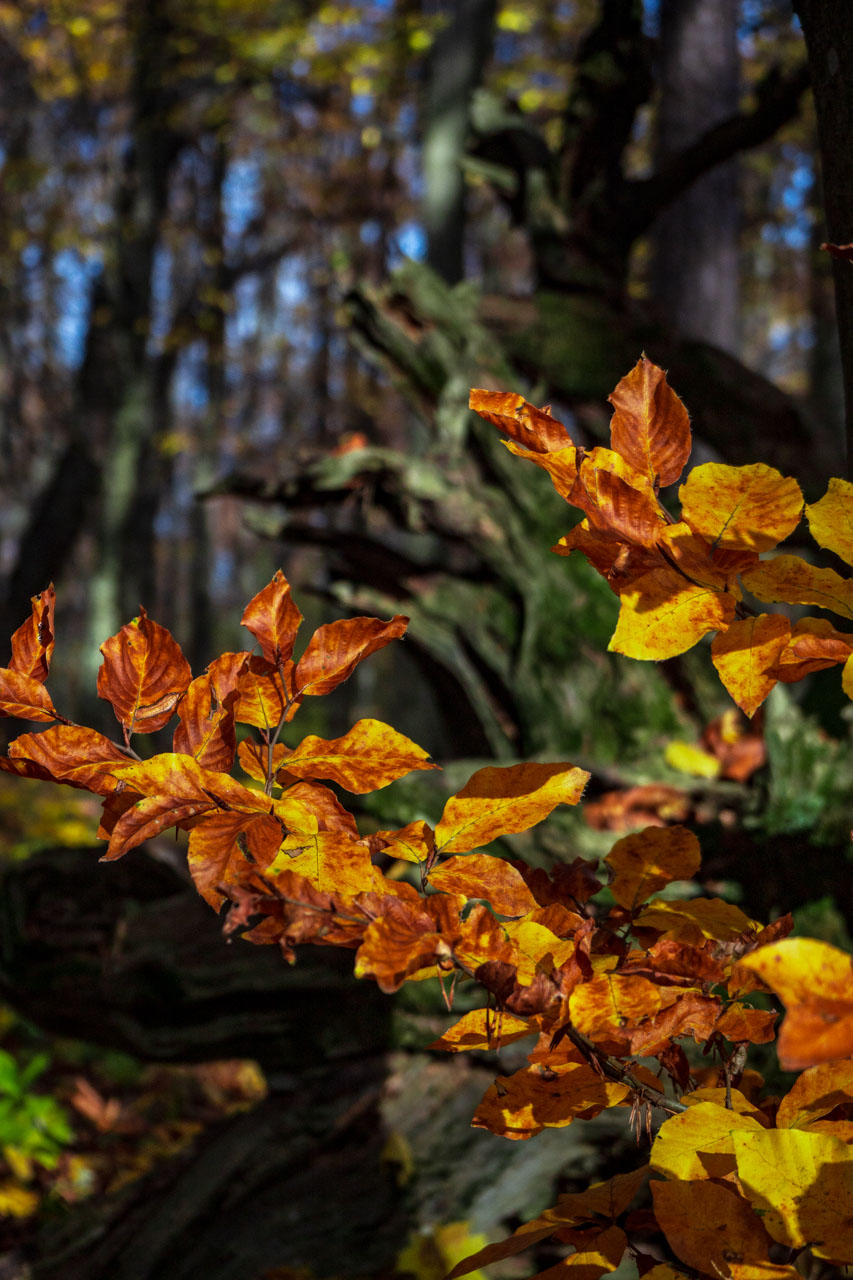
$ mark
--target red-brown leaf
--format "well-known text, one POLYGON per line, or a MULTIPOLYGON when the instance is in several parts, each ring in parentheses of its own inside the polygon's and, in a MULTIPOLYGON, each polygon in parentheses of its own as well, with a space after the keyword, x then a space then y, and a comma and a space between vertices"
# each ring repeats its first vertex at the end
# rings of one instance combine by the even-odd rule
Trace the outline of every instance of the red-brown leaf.
POLYGON ((178 645, 167 629, 148 618, 142 607, 140 615, 100 647, 105 660, 98 672, 98 696, 112 704, 116 716, 126 733, 151 733, 165 726, 191 681, 191 670, 178 645))
POLYGON ((10 669, 41 682, 46 680, 55 643, 54 620, 55 592, 52 583, 46 590, 31 598, 31 615, 12 635, 12 654, 9 664, 10 669))
POLYGON ((129 757, 107 738, 94 730, 74 725, 57 725, 43 732, 22 735, 10 744, 9 757, 23 765, 31 761, 39 772, 27 773, 27 776, 47 777, 59 782, 105 796, 115 792, 117 781, 112 775, 113 767, 130 764, 129 757))
POLYGON ((250 655, 246 652, 223 654, 208 666, 206 673, 192 681, 178 707, 179 724, 175 731, 173 742, 173 751, 189 755, 207 768, 227 773, 233 765, 236 748, 235 709, 239 694, 240 681, 246 672, 250 655))
POLYGON ((188 865, 197 889, 203 898, 216 910, 220 909, 226 895, 221 889, 244 879, 254 871, 254 862, 265 864, 274 858, 283 838, 282 824, 271 814, 249 814, 230 812, 218 812, 208 816, 189 833, 188 865))
POLYGON ((320 627, 314 634, 296 667, 295 685, 301 695, 322 695, 330 692, 349 677, 360 662, 405 632, 409 619, 401 615, 397 615, 387 622, 372 618, 362 617, 340 620, 320 627))
POLYGON ((58 718, 50 696, 42 683, 36 678, 8 668, 0 668, 0 716, 10 717, 39 722, 51 722, 58 718))
POLYGON ((691 452, 691 435, 689 418, 683 403, 667 383, 665 372, 643 355, 633 370, 623 378, 608 398, 614 409, 611 425, 611 446, 654 484, 665 486, 675 483, 679 478, 691 452))
POLYGON ((273 666, 291 658, 296 635, 303 616, 291 597, 291 587, 279 568, 269 584, 249 602, 240 621, 255 637, 261 646, 264 659, 273 666))

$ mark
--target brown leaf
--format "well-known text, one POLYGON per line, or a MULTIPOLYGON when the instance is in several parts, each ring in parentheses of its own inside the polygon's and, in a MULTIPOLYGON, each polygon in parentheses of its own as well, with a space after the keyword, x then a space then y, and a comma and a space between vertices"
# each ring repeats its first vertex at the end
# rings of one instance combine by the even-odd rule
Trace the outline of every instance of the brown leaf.
POLYGON ((237 723, 249 724, 266 732, 274 731, 282 720, 289 722, 295 715, 301 701, 301 695, 297 693, 295 683, 295 664, 290 660, 283 663, 279 671, 272 671, 263 657, 255 656, 250 659, 248 667, 239 683, 239 695, 235 708, 235 719, 237 723))
POLYGON ((46 680, 55 644, 54 619, 55 593, 52 583, 46 590, 31 598, 31 616, 12 635, 12 654, 9 664, 10 669, 41 682, 46 680))
POLYGON ((126 734, 155 732, 168 722, 191 681, 191 670, 178 645, 167 629, 148 618, 144 608, 140 608, 140 615, 100 647, 104 660, 98 672, 98 697, 110 702, 126 734))
POLYGON ((692 445, 689 417, 683 403, 667 384, 665 372, 643 355, 633 370, 621 380, 608 399, 615 409, 611 421, 611 445, 654 485, 667 486, 678 480, 689 457, 692 445))
POLYGON ((240 681, 247 671, 250 655, 246 652, 223 654, 208 666, 206 673, 192 681, 178 707, 179 724, 175 731, 173 742, 173 751, 190 755, 206 768, 223 772, 229 771, 233 765, 236 747, 235 710, 240 693, 240 681))
POLYGON ((542 453, 566 448, 573 443, 564 426, 552 417, 549 410, 539 409, 524 400, 520 394, 478 389, 471 389, 469 396, 469 408, 494 425, 527 449, 542 453))
POLYGON ((349 677, 360 662, 368 656, 387 645, 390 641, 403 635, 410 619, 401 615, 397 615, 387 622, 365 617, 341 620, 322 626, 314 633, 296 667, 295 685, 300 695, 322 695, 330 692, 349 677))
POLYGON ((221 890, 249 875, 259 861, 263 866, 274 859, 284 835, 281 823, 272 815, 265 813, 216 812, 208 815, 192 829, 189 836, 188 865, 196 887, 201 895, 215 910, 219 910, 227 895, 221 890))
POLYGON ((28 776, 44 777, 78 788, 105 796, 115 791, 118 780, 111 775, 113 767, 130 763, 127 755, 108 739, 94 730, 74 725, 58 725, 39 733, 22 735, 10 744, 8 756, 25 764, 32 761, 39 771, 28 776))
POLYGON ((0 668, 0 716, 13 717, 36 722, 51 722, 58 718, 50 696, 42 683, 36 678, 8 668, 0 668))
POLYGON ((292 599, 290 586, 280 569, 275 573, 271 582, 249 602, 240 621, 255 637, 261 646, 264 659, 273 667, 291 658, 296 635, 303 616, 292 599))

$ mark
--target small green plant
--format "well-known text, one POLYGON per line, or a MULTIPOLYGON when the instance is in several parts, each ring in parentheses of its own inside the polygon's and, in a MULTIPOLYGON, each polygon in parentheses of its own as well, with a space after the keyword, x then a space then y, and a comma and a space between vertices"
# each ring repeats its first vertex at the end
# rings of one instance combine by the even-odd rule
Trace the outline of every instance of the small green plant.
POLYGON ((33 1092, 32 1086, 50 1064, 47 1054, 39 1054, 23 1066, 8 1052, 0 1050, 0 1151, 15 1176, 22 1181, 30 1181, 35 1164, 51 1170, 56 1167, 64 1147, 72 1141, 73 1135, 67 1115, 62 1106, 51 1096, 33 1092))

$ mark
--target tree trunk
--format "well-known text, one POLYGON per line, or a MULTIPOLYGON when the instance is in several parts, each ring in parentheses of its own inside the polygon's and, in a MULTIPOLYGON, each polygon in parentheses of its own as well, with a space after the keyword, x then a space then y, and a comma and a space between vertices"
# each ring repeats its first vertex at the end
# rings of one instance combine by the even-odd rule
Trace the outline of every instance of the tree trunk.
POLYGON ((428 242, 427 259, 431 267, 450 284, 462 280, 464 273, 464 252, 465 186, 462 165, 470 124, 471 95, 479 83, 490 51, 496 6, 495 0, 454 0, 453 15, 437 39, 432 53, 424 105, 424 129, 422 164, 425 189, 422 214, 428 242))
MULTIPOLYGON (((849 143, 853 132, 853 12, 847 0, 795 0, 794 7, 801 21, 807 46, 816 109, 826 218, 827 241, 845 246, 853 240, 853 152, 849 143)), ((853 264, 842 260, 833 260, 837 317, 845 395, 845 411, 848 475, 853 464, 853 264)))
MULTIPOLYGON (((737 355, 739 344, 739 243, 740 221, 737 162, 732 160, 711 170, 660 215, 654 229, 653 295, 662 314, 680 335, 705 341, 737 355)), ((660 64, 661 95, 658 131, 658 167, 698 139, 709 127, 737 113, 739 103, 738 0, 663 0, 661 7, 660 64)))

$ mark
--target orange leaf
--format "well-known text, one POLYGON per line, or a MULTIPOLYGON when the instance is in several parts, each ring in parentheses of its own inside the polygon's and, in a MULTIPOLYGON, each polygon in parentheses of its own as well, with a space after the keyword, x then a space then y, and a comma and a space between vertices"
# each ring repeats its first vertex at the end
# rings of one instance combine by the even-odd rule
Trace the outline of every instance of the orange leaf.
POLYGON ((730 1186, 704 1180, 655 1182, 651 1184, 655 1216, 672 1250, 679 1259, 702 1274, 727 1280, 796 1280, 798 1272, 792 1267, 768 1264, 771 1242, 763 1226, 746 1201, 730 1186))
POLYGON ((144 608, 140 608, 140 615, 100 647, 105 660, 98 671, 98 697, 110 702, 119 722, 128 736, 133 733, 151 733, 165 726, 191 681, 191 670, 178 645, 167 629, 148 618, 144 608))
POLYGON ((844 479, 834 478, 829 480, 827 493, 817 503, 805 506, 812 536, 819 545, 835 553, 849 564, 853 564, 853 483, 844 479))
POLYGON ((505 861, 485 854, 469 854, 463 857, 450 857, 430 874, 430 882, 434 888, 466 897, 484 899, 498 914, 510 917, 519 917, 535 909, 537 904, 518 870, 505 861))
POLYGON ((551 1267, 536 1273, 530 1280, 560 1280, 567 1276, 572 1280, 599 1280, 600 1277, 616 1270, 622 1260, 627 1244, 627 1238, 623 1230, 616 1225, 603 1230, 576 1231, 570 1241, 567 1230, 558 1237, 564 1242, 573 1244, 576 1250, 551 1267))
POLYGON ((435 831, 436 845, 444 852, 453 853, 468 852, 504 835, 524 831, 546 818, 558 804, 578 804, 590 774, 567 763, 540 764, 527 763, 504 767, 486 767, 475 772, 463 789, 447 801, 442 817, 435 831))
POLYGON ((430 761, 427 752, 383 722, 371 719, 362 719, 340 738, 327 740, 311 735, 306 736, 296 749, 285 757, 284 766, 289 773, 302 778, 329 778, 353 793, 361 794, 379 789, 414 770, 429 770, 439 767, 430 761))
POLYGON ((544 452, 523 448, 511 440, 502 442, 511 453, 538 466, 549 474, 555 489, 560 496, 568 500, 576 482, 578 473, 577 462, 577 450, 572 446, 544 452))
POLYGON ((673 1039, 690 1034, 696 1043, 704 1043, 712 1035, 721 1008, 720 1001, 715 997, 707 996, 695 991, 687 991, 674 1002, 644 1022, 630 1035, 630 1052, 636 1056, 648 1056, 660 1053, 673 1039))
POLYGON ((600 1224, 602 1219, 615 1220, 626 1210, 639 1191, 646 1177, 646 1169, 642 1167, 634 1172, 617 1175, 584 1191, 560 1196, 556 1206, 545 1211, 537 1218, 521 1226, 507 1240, 487 1246, 457 1265, 446 1280, 453 1280, 495 1262, 516 1255, 533 1244, 565 1228, 578 1227, 588 1224, 600 1224))
POLYGON ((821 1063, 803 1071, 787 1094, 781 1100, 776 1117, 776 1128, 803 1127, 811 1124, 837 1107, 853 1102, 853 1059, 821 1063))
POLYGON ((275 573, 271 582, 248 603, 241 619, 241 624, 247 628, 261 645, 263 656, 267 663, 274 667, 291 658, 296 635, 303 616, 292 599, 290 586, 280 569, 275 573))
POLYGON ((499 392, 483 389, 471 389, 469 396, 469 408, 500 429, 525 448, 540 452, 548 452, 572 445, 572 441, 564 426, 552 417, 549 410, 539 409, 524 400, 520 394, 499 392))
POLYGON ((647 979, 631 975, 603 973, 576 987, 569 998, 569 1011, 573 1025, 595 1043, 606 1047, 613 1043, 615 1048, 626 1046, 633 1032, 645 1018, 653 1017, 666 1004, 673 1003, 677 995, 671 990, 665 991, 647 979))
MULTIPOLYGON (((244 739, 239 744, 237 751, 237 756, 241 769, 252 779, 262 783, 266 782, 269 759, 269 750, 265 744, 249 739, 244 739)), ((282 743, 277 743, 272 750, 272 772, 274 776, 283 763, 287 750, 282 743)))
POLYGON ((374 833, 368 838, 373 852, 381 851, 390 857, 420 865, 435 855, 435 843, 433 830, 425 821, 417 820, 397 830, 381 830, 374 833))
POLYGON ((761 464, 738 467, 715 463, 706 463, 694 468, 679 492, 682 509, 682 520, 716 547, 729 550, 767 551, 796 529, 802 515, 803 501, 799 486, 794 479, 784 477, 774 468, 761 464))
POLYGON ((31 616, 14 633, 11 640, 12 654, 9 664, 10 669, 41 682, 46 680, 55 644, 54 619, 55 593, 52 583, 47 589, 31 599, 31 616))
POLYGON ((176 753, 164 753, 139 763, 114 766, 111 772, 127 790, 142 798, 133 800, 130 807, 118 818, 113 828, 107 852, 102 860, 115 860, 143 841, 187 820, 218 809, 238 811, 242 813, 270 812, 275 804, 270 798, 247 789, 226 774, 205 769, 189 756, 176 753))
POLYGON ((235 719, 237 723, 246 723, 265 731, 274 731, 283 718, 287 723, 295 715, 301 701, 301 695, 297 695, 294 681, 295 675, 295 664, 289 660, 283 663, 280 671, 271 671, 264 658, 255 656, 250 659, 249 666, 239 683, 239 695, 235 708, 235 719))
POLYGON ((288 787, 281 797, 282 802, 297 801, 317 819, 319 830, 345 833, 357 838, 358 832, 355 819, 341 803, 330 789, 322 784, 300 781, 288 787))
POLYGON ((712 643, 712 660, 723 684, 737 705, 751 718, 776 684, 776 678, 769 674, 790 637, 790 622, 785 616, 776 614, 762 614, 733 622, 727 630, 716 635, 712 643))
POLYGON ((586 453, 581 463, 569 500, 584 511, 592 523, 614 533, 623 540, 652 548, 666 527, 665 518, 647 478, 628 464, 618 453, 599 447, 586 453))
POLYGON ((771 674, 783 682, 792 683, 815 671, 823 670, 840 663, 846 663, 853 652, 853 634, 837 631, 828 619, 806 617, 799 620, 793 627, 787 644, 778 657, 771 674))
POLYGON ((675 656, 690 649, 710 630, 725 630, 735 618, 735 600, 733 595, 689 583, 675 569, 663 568, 646 573, 635 581, 622 593, 619 618, 608 648, 634 658, 660 660, 675 656))
POLYGON ((209 815, 189 832, 188 865, 198 892, 215 910, 219 910, 226 896, 219 889, 251 876, 255 868, 240 847, 241 842, 256 862, 262 859, 264 863, 273 860, 284 837, 281 823, 270 814, 250 814, 231 812, 218 812, 209 815))
POLYGON ((664 487, 678 481, 691 452, 691 435, 689 418, 683 403, 667 384, 665 372, 643 355, 633 370, 621 380, 608 399, 615 409, 611 421, 611 445, 654 485, 664 487))
POLYGON ((299 694, 315 696, 329 693, 349 677, 360 662, 405 632, 409 619, 401 615, 397 615, 387 622, 365 617, 341 620, 322 626, 314 633, 296 667, 294 679, 299 694))
POLYGON ((605 859, 614 875, 611 887, 616 902, 632 912, 671 881, 691 879, 699 868, 701 857, 699 845, 695 835, 682 826, 668 828, 652 827, 625 837, 615 844, 605 859))
POLYGON ((607 1080, 586 1064, 567 1063, 556 1068, 531 1066, 516 1072, 510 1076, 498 1077, 486 1092, 475 1113, 472 1123, 473 1127, 485 1128, 500 1136, 515 1140, 524 1140, 548 1128, 565 1127, 581 1114, 587 1118, 625 1099, 630 1091, 627 1086, 607 1080))
POLYGON ((853 1151, 839 1138, 820 1133, 788 1128, 735 1135, 738 1180, 744 1194, 762 1217, 763 1225, 774 1240, 792 1249, 808 1245, 814 1255, 840 1263, 853 1263, 853 1151))
POLYGON ((722 1178, 734 1171, 736 1164, 733 1135, 736 1131, 745 1130, 761 1131, 763 1127, 756 1118, 711 1102, 700 1102, 688 1106, 687 1110, 664 1121, 653 1143, 650 1158, 650 1166, 668 1178, 688 1182, 699 1179, 722 1178))
POLYGON ((383 903, 383 913, 368 926, 356 957, 355 972, 357 977, 372 976, 382 990, 389 993, 397 990, 409 975, 435 962, 442 946, 442 941, 433 918, 421 906, 390 898, 383 903))
POLYGON ((853 619, 853 583, 829 568, 817 568, 797 556, 781 555, 769 561, 765 561, 742 575, 742 581, 745 587, 762 601, 795 604, 812 604, 835 612, 849 619, 853 619))
POLYGON ((235 709, 239 694, 240 681, 246 672, 250 655, 245 652, 223 654, 208 666, 206 673, 192 681, 178 707, 179 724, 173 737, 173 750, 191 756, 206 768, 226 772, 232 768, 236 747, 235 709))
POLYGON ((853 958, 824 942, 803 938, 788 938, 756 950, 740 959, 740 965, 756 972, 784 1001, 787 1011, 778 1042, 779 1061, 785 1070, 797 1070, 830 1060, 853 1056, 853 958))
POLYGON ((77 726, 59 725, 37 734, 22 735, 11 743, 9 749, 10 758, 33 762, 44 771, 43 775, 65 784, 106 796, 116 790, 117 782, 111 774, 115 764, 125 765, 129 763, 128 756, 104 736, 93 730, 77 726))
POLYGON ((58 718, 56 711, 44 685, 36 678, 8 668, 0 668, 0 715, 38 722, 51 722, 58 718))
POLYGON ((756 1009, 746 1005, 734 1003, 718 1018, 715 1029, 732 1042, 766 1043, 775 1039, 775 1025, 778 1014, 774 1012, 756 1009))

